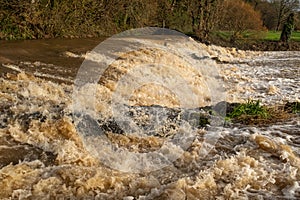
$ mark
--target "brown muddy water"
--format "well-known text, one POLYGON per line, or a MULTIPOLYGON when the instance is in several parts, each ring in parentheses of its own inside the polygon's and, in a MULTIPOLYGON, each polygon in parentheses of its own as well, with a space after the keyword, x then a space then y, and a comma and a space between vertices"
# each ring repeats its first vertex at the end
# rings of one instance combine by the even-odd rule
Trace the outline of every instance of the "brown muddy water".
MULTIPOLYGON (((91 50, 101 42, 105 38, 98 38, 96 39, 60 39, 38 40, 9 41, 0 41, 0 62, 3 64, 8 64, 17 65, 20 69, 34 74, 34 72, 36 76, 49 76, 43 78, 52 78, 56 82, 60 80, 59 78, 64 77, 62 80, 65 80, 67 82, 72 82, 72 81, 76 75, 78 69, 84 59, 80 57, 71 57, 67 56, 69 52, 76 54, 85 54, 86 52, 91 50)), ((8 68, 1 65, 1 76, 8 72, 18 72, 18 70, 13 70, 8 68)))
MULTIPOLYGON (((201 148, 209 129, 205 126, 194 126, 195 136, 188 147, 183 150, 180 157, 170 164, 159 169, 142 172, 131 172, 128 168, 142 165, 129 156, 121 154, 116 163, 125 159, 127 164, 120 167, 125 170, 117 170, 115 166, 109 166, 85 145, 86 141, 75 126, 73 107, 73 83, 80 65, 87 56, 86 52, 91 50, 104 39, 54 40, 15 41, 0 41, 0 89, 0 199, 188 199, 300 199, 300 127, 299 114, 280 122, 258 126, 231 124, 224 126, 217 126, 211 131, 220 137, 205 157, 201 157, 201 148)), ((126 74, 121 66, 131 67, 153 57, 163 58, 166 63, 174 62, 179 72, 193 86, 192 90, 202 95, 203 90, 196 89, 203 84, 196 72, 186 67, 187 63, 174 55, 167 52, 145 49, 126 54, 111 67, 97 86, 97 101, 95 108, 98 114, 97 119, 111 142, 131 153, 145 153, 153 151, 161 147, 167 137, 172 137, 173 133, 179 130, 177 120, 185 117, 185 113, 193 114, 198 123, 200 113, 205 113, 205 109, 183 108, 172 92, 157 86, 143 86, 130 97, 129 112, 139 126, 150 133, 142 138, 125 133, 112 121, 111 114, 107 109, 111 100, 110 96, 120 76, 126 74), (163 125, 159 124, 160 128, 148 126, 152 113, 167 113, 167 119, 163 125), (155 128, 155 135, 150 131, 155 128)), ((264 105, 283 105, 287 102, 299 101, 300 87, 300 52, 247 52, 213 46, 208 47, 202 44, 190 48, 205 50, 207 57, 219 60, 218 68, 226 90, 226 102, 243 102, 248 99, 260 99, 264 105)), ((89 140, 97 143, 98 135, 89 135, 89 140)))

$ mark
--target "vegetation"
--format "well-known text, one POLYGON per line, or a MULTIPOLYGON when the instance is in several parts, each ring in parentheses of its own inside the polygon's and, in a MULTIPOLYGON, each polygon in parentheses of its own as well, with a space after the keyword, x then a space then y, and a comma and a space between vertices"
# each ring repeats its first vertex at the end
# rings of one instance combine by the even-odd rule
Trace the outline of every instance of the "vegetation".
POLYGON ((289 102, 285 104, 285 111, 290 113, 294 113, 295 114, 300 113, 300 102, 289 102))
MULTIPOLYGON (((299 12, 299 0, 247 0, 245 1, 249 3, 255 8, 253 9, 261 13, 262 18, 264 25, 268 30, 272 30, 279 31, 286 20, 286 19, 292 12, 296 13, 299 12)), ((298 17, 298 21, 296 24, 297 29, 299 29, 300 27, 299 14, 298 17)))
POLYGON ((261 20, 260 14, 254 10, 252 6, 251 5, 246 3, 241 0, 234 0, 236 1, 229 0, 225 0, 223 6, 221 14, 220 25, 219 23, 219 28, 226 31, 231 31, 231 42, 235 42, 236 39, 241 37, 241 35, 245 32, 249 30, 253 30, 258 31, 264 30, 263 23, 261 20))
MULTIPOLYGON (((262 32, 258 31, 244 31, 246 32, 242 32, 239 36, 239 39, 245 40, 248 39, 256 39, 264 41, 279 41, 281 33, 281 31, 268 31, 262 32)), ((231 39, 232 31, 216 31, 212 33, 223 40, 228 41, 231 39)), ((291 41, 300 42, 300 31, 293 31, 291 37, 291 41)))
POLYGON ((293 113, 300 113, 300 102, 295 102, 292 108, 293 113))
POLYGON ((262 125, 274 123, 292 118, 296 115, 300 113, 300 102, 287 102, 285 105, 269 106, 268 107, 260 105, 260 101, 247 100, 247 102, 240 104, 235 105, 227 114, 225 120, 231 122, 244 124, 251 125, 262 125))
MULTIPOLYGON (((280 37, 281 32, 279 31, 268 31, 263 39, 269 41, 277 41, 281 38, 280 37)), ((300 31, 294 31, 291 36, 291 40, 293 41, 300 42, 300 31)))
POLYGON ((83 1, 77 0, 34 0, 30 1, 26 0, 0 0, 0 38, 5 39, 33 39, 37 38, 70 37, 101 36, 108 36, 128 29, 148 26, 163 27, 174 29, 187 33, 193 33, 199 38, 206 38, 214 26, 216 16, 221 0, 129 0, 98 0, 100 1, 88 0, 83 1))
POLYGON ((201 40, 209 40, 211 36, 217 32, 221 32, 225 31, 231 42, 244 37, 248 38, 252 37, 257 38, 263 37, 262 31, 267 30, 277 30, 281 29, 288 15, 293 12, 296 13, 295 20, 295 30, 300 29, 299 0, 129 0, 85 0, 83 1, 77 0, 0 0, 0 39, 29 39, 63 37, 82 37, 109 36, 129 29, 149 26, 170 28, 192 35, 201 40))
POLYGON ((230 119, 234 118, 238 118, 242 116, 248 116, 262 118, 267 118, 270 116, 268 110, 264 107, 260 105, 260 101, 249 100, 245 103, 241 104, 235 108, 234 108, 233 112, 230 113, 226 116, 230 119))
POLYGON ((281 32, 277 31, 268 31, 264 39, 270 41, 277 41, 281 38, 280 37, 281 32))

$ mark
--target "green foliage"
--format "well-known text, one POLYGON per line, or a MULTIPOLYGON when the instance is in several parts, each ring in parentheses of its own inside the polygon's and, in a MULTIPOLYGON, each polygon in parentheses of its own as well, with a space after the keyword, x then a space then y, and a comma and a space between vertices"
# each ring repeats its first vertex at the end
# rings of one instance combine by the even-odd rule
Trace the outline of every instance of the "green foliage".
POLYGON ((277 31, 268 31, 265 38, 264 39, 264 40, 273 41, 278 41, 280 37, 281 32, 277 31))
POLYGON ((230 40, 234 43, 237 39, 240 39, 242 34, 244 34, 249 30, 262 31, 264 30, 263 23, 261 19, 260 13, 254 10, 254 8, 249 4, 241 0, 234 0, 236 1, 228 0, 224 0, 223 7, 221 13, 221 17, 218 24, 218 28, 221 30, 224 30, 232 32, 230 40))
POLYGON ((75 0, 74 1, 68 0, 64 1, 58 0, 42 0, 38 1, 16 0, 4 1, 6 0, 0 0, 0 39, 35 39, 42 38, 65 37, 74 37, 97 36, 101 35, 103 36, 116 33, 119 29, 114 25, 112 20, 110 20, 116 16, 109 16, 106 9, 115 14, 118 13, 112 5, 112 3, 108 3, 105 5, 99 1, 87 0, 83 1, 75 0))
MULTIPOLYGON (((280 37, 281 32, 279 31, 268 31, 266 35, 263 39, 269 41, 277 41, 281 38, 280 37)), ((300 42, 300 31, 293 31, 291 37, 291 41, 293 41, 300 42)))
POLYGON ((295 102, 295 103, 292 107, 292 112, 295 113, 300 113, 300 102, 295 102))
MULTIPOLYGON (((242 33, 241 32, 240 39, 258 40, 269 41, 278 41, 280 38, 281 31, 272 31, 260 32, 250 31, 246 31, 242 33)), ((214 35, 219 38, 220 38, 225 41, 229 41, 231 36, 232 32, 228 31, 216 31, 212 33, 214 35)), ((293 31, 291 37, 291 41, 300 42, 300 31, 293 31)))
POLYGON ((232 34, 232 32, 228 31, 215 31, 214 34, 218 37, 222 39, 222 40, 229 41, 230 37, 232 34))
POLYGON ((250 116, 249 115, 254 117, 267 118, 270 116, 266 108, 260 105, 260 101, 259 100, 255 101, 253 100, 249 100, 245 103, 241 104, 235 108, 234 108, 233 112, 229 113, 227 116, 229 119, 236 118, 246 115, 246 116, 250 116))
MULTIPOLYGON (((260 40, 265 38, 267 34, 267 32, 263 31, 254 31, 246 30, 248 31, 244 31, 239 34, 239 40, 260 40)), ((216 31, 212 34, 219 38, 225 41, 230 41, 231 37, 232 37, 233 31, 216 31)))
MULTIPOLYGON (((180 0, 176 1, 168 0, 133 0, 129 1, 115 0, 108 1, 80 0, 36 0, 32 1, 24 0, 0 0, 0 39, 32 39, 62 37, 71 37, 109 36, 128 29, 150 26, 171 28, 195 36, 200 39, 204 39, 214 31, 213 35, 225 40, 229 41, 233 35, 239 40, 250 39, 279 40, 280 36, 280 32, 271 32, 266 33, 251 30, 261 30, 261 24, 260 15, 253 10, 251 6, 240 1, 233 1, 227 0, 225 5, 224 0, 180 0), (230 10, 224 8, 228 3, 230 10), (232 4, 236 6, 229 6, 232 4)), ((300 32, 293 31, 291 38, 292 41, 300 41, 300 32)), ((270 7, 268 3, 266 9, 270 7)))
POLYGON ((200 38, 206 37, 213 27, 218 9, 216 8, 222 0, 180 0, 176 1, 168 0, 133 0, 129 1, 121 0, 100 1, 88 0, 35 0, 31 1, 25 0, 0 0, 0 39, 32 39, 62 37, 87 37, 108 36, 130 29, 150 26, 171 28, 185 33, 192 32, 200 38))
POLYGON ((243 33, 243 38, 245 39, 249 39, 260 40, 266 37, 267 31, 258 31, 248 30, 243 33))

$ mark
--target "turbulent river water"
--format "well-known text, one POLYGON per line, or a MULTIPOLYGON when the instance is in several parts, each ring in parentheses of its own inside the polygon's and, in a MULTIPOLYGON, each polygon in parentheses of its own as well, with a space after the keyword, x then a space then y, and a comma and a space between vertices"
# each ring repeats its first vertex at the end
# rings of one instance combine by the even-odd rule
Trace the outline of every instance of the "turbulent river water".
MULTIPOLYGON (((195 135, 189 146, 182 151, 180 156, 170 164, 158 169, 141 172, 133 172, 129 170, 120 170, 108 165, 86 147, 83 137, 75 126, 73 104, 73 83, 80 65, 87 56, 87 52, 97 45, 103 39, 82 39, 78 40, 52 40, 18 41, 14 42, 0 41, 0 89, 0 199, 187 199, 300 199, 300 123, 298 115, 274 123, 259 125, 228 124, 215 126, 210 132, 217 134, 219 138, 204 158, 200 153, 209 128, 196 126, 193 130, 195 135)), ((123 130, 112 120, 111 113, 107 110, 111 95, 120 76, 126 74, 120 66, 129 66, 141 64, 144 59, 161 58, 160 62, 173 63, 180 74, 193 86, 192 91, 203 96, 206 90, 197 90, 202 80, 195 71, 186 67, 187 63, 171 53, 150 49, 145 49, 125 54, 108 69, 96 87, 97 103, 94 108, 102 115, 97 120, 112 143, 131 152, 145 153, 153 151, 161 147, 167 137, 171 137, 177 126, 177 119, 191 113, 197 116, 206 109, 183 108, 172 92, 165 88, 155 85, 145 85, 137 90, 130 96, 128 110, 135 122, 149 132, 147 136, 140 138, 135 135, 126 134, 127 129, 123 130), (152 112, 168 114, 166 120, 159 130, 155 127, 148 127, 152 112), (150 132, 154 128, 155 135, 150 132)), ((264 105, 277 106, 299 101, 300 87, 300 52, 251 52, 198 44, 190 48, 207 52, 203 57, 211 61, 218 70, 226 92, 226 101, 242 103, 249 99, 261 100, 264 105)), ((120 153, 123 157, 113 158, 127 161, 127 165, 122 168, 135 167, 142 165, 120 153)), ((89 139, 95 143, 97 136, 91 135, 89 139)), ((200 107, 208 106, 207 102, 201 102, 200 107)))

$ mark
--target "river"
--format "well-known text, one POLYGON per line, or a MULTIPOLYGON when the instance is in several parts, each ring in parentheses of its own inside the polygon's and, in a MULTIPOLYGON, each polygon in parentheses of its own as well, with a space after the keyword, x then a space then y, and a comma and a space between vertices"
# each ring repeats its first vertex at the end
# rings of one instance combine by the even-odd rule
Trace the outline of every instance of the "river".
MULTIPOLYGON (((93 48, 101 42, 103 38, 96 39, 61 39, 18 41, 0 41, 0 68, 1 72, 0 85, 0 199, 127 199, 300 199, 300 127, 299 114, 280 121, 258 125, 228 124, 224 126, 217 125, 211 129, 204 127, 194 127, 193 139, 189 144, 172 163, 154 170, 132 171, 127 168, 141 169, 142 163, 124 154, 117 154, 125 157, 112 158, 126 161, 111 163, 101 159, 93 151, 86 147, 87 140, 94 144, 93 148, 103 145, 94 134, 86 134, 90 137, 85 139, 76 126, 75 114, 72 106, 74 101, 73 84, 79 68, 93 48), (219 137, 203 158, 201 154, 207 133, 212 132, 219 137)), ((281 107, 287 102, 299 102, 300 86, 300 52, 250 52, 198 44, 192 48, 205 50, 204 59, 208 59, 219 71, 219 78, 223 80, 227 102, 244 102, 248 99, 261 100, 264 105, 281 107)), ((185 113, 192 111, 188 104, 185 109, 169 90, 156 86, 144 86, 129 97, 129 107, 126 111, 130 112, 138 126, 150 130, 148 135, 140 138, 135 135, 125 135, 111 119, 111 114, 107 109, 115 83, 121 79, 108 70, 100 85, 95 86, 97 91, 97 102, 94 107, 105 119, 99 117, 110 141, 132 153, 147 153, 159 149, 167 137, 177 131, 184 129, 176 120, 185 113), (157 134, 151 134, 149 121, 153 112, 167 115, 164 125, 158 124, 161 129, 155 129, 157 134)), ((188 76, 198 74, 186 67, 187 63, 174 55, 164 51, 145 50, 126 54, 111 69, 123 70, 120 66, 140 65, 146 59, 153 57, 166 58, 166 63, 174 62, 180 74, 197 89, 191 88, 197 94, 206 95, 197 90, 202 83, 201 77, 193 79, 188 76)), ((89 128, 94 124, 87 124, 85 128, 89 128)), ((207 106, 204 101, 199 107, 207 106)), ((171 74, 170 70, 161 73, 171 74)), ((172 83, 167 78, 163 80, 172 83)))

